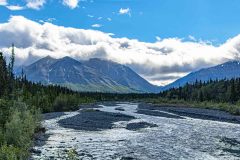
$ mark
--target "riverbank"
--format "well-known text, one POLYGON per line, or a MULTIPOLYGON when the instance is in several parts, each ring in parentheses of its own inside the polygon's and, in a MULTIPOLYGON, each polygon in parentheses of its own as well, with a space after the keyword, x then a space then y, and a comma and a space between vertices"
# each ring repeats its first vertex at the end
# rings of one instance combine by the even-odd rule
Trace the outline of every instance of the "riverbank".
MULTIPOLYGON (((42 125, 46 128, 44 143, 39 143, 39 146, 35 146, 32 155, 32 159, 67 159, 69 152, 74 153, 77 158, 82 159, 98 159, 102 160, 111 159, 138 159, 142 160, 149 159, 160 159, 158 158, 178 160, 180 156, 184 159, 235 159, 240 157, 240 149, 239 151, 240 141, 239 137, 240 131, 240 123, 232 122, 225 120, 213 120, 206 117, 214 115, 215 111, 207 110, 194 110, 197 108, 189 109, 192 111, 185 111, 189 108, 182 108, 166 106, 157 106, 146 104, 116 102, 112 103, 107 103, 84 106, 81 110, 73 112, 55 113, 46 114, 42 125), (201 117, 192 116, 195 112, 199 112, 201 117)), ((221 112, 221 117, 226 115, 221 112)))
POLYGON ((161 115, 175 118, 180 118, 187 117, 200 119, 207 120, 219 121, 223 122, 240 123, 240 116, 234 115, 224 111, 222 111, 215 109, 211 109, 201 108, 191 107, 184 105, 180 105, 178 106, 176 105, 158 104, 142 103, 138 105, 138 113, 146 114, 151 115, 166 114, 166 113, 157 112, 160 111, 171 113, 175 115, 161 115))
POLYGON ((227 112, 231 114, 240 116, 240 103, 233 104, 229 103, 223 103, 219 102, 219 103, 208 101, 201 102, 193 101, 189 101, 174 99, 168 100, 170 99, 158 97, 160 98, 149 98, 139 99, 139 102, 144 103, 152 104, 161 106, 165 105, 166 106, 185 107, 190 108, 196 108, 205 109, 218 110, 227 112))

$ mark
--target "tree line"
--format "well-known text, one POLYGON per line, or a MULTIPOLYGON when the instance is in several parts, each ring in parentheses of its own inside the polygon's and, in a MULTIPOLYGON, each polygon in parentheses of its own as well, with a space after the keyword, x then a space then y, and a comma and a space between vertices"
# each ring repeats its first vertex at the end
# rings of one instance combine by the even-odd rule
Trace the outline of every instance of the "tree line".
POLYGON ((210 80, 206 82, 198 81, 192 84, 187 83, 185 86, 177 88, 173 88, 163 92, 159 93, 159 97, 161 97, 165 102, 168 101, 175 101, 175 103, 187 103, 193 106, 204 108, 217 109, 223 110, 231 113, 234 114, 240 115, 240 78, 234 78, 232 79, 214 80, 210 80))
POLYGON ((40 83, 34 83, 27 80, 26 75, 22 72, 21 76, 15 78, 14 72, 15 54, 14 49, 14 45, 12 45, 12 51, 8 64, 2 52, 0 52, 0 159, 9 160, 28 159, 29 155, 29 149, 33 143, 33 135, 40 130, 41 113, 64 111, 69 111, 78 109, 80 104, 92 103, 102 101, 108 101, 127 100, 141 98, 151 96, 151 94, 124 94, 102 93, 82 93, 73 91, 67 88, 55 85, 44 85, 40 83))
POLYGON ((12 53, 8 64, 2 52, 0 52, 0 159, 3 160, 22 160, 28 159, 29 155, 29 149, 33 143, 33 138, 34 134, 38 132, 40 128, 41 114, 42 113, 57 111, 63 111, 76 110, 80 104, 94 102, 94 99, 89 96, 83 95, 63 87, 57 86, 46 86, 39 83, 33 83, 27 80, 26 76, 23 72, 20 77, 14 77, 14 65, 15 61, 14 44, 12 47, 12 53))
POLYGON ((191 84, 187 83, 185 86, 177 88, 173 88, 162 92, 158 95, 169 99, 176 99, 190 101, 197 101, 201 102, 205 101, 222 102, 230 103, 235 104, 240 100, 240 78, 235 78, 237 79, 232 79, 228 80, 224 79, 225 80, 210 80, 207 82, 197 81, 193 84, 191 84))

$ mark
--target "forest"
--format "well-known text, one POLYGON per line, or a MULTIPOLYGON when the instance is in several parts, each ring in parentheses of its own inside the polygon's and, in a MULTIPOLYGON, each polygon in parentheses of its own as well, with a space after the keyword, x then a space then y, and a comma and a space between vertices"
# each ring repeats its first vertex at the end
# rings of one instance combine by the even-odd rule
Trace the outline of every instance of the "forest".
POLYGON ((33 144, 33 140, 34 134, 38 132, 41 127, 40 123, 41 119, 41 113, 56 111, 63 111, 76 110, 79 104, 86 103, 94 102, 94 100, 88 96, 83 96, 66 88, 61 87, 57 86, 45 86, 27 81, 24 74, 20 77, 15 77, 13 71, 15 58, 14 57, 14 48, 12 51, 12 55, 8 64, 2 53, 0 51, 0 159, 12 160, 19 159, 27 159, 29 156, 29 149, 33 144))
POLYGON ((164 91, 158 94, 160 96, 156 99, 153 99, 154 103, 171 103, 187 105, 193 107, 207 108, 214 109, 218 109, 229 112, 233 114, 240 115, 240 78, 235 78, 237 79, 233 79, 227 80, 228 79, 220 80, 210 80, 207 82, 197 81, 193 84, 188 84, 188 82, 185 86, 177 88, 173 88, 166 91, 164 91))
POLYGON ((144 102, 158 104, 181 104, 193 107, 199 107, 224 110, 234 114, 240 114, 240 78, 228 80, 211 80, 207 82, 196 81, 194 84, 187 84, 183 87, 175 88, 156 94, 125 94, 103 93, 82 93, 73 91, 63 87, 51 85, 48 86, 37 83, 29 82, 23 72, 20 77, 15 77, 13 69, 15 61, 14 49, 12 49, 12 54, 8 63, 0 51, 0 159, 14 160, 17 159, 27 159, 30 153, 29 150, 33 144, 34 135, 41 129, 41 113, 77 110, 81 104, 86 104, 107 101, 131 101, 144 102))
POLYGON ((51 85, 47 86, 39 83, 33 83, 27 80, 26 75, 22 72, 21 77, 15 77, 14 72, 14 66, 15 60, 14 47, 13 45, 11 57, 8 64, 2 52, 0 52, 0 159, 12 160, 21 159, 27 159, 30 153, 29 150, 33 144, 34 135, 41 129, 40 121, 41 122, 41 113, 53 112, 77 110, 81 104, 91 103, 103 101, 124 100, 129 99, 129 95, 133 100, 147 95, 134 94, 128 95, 124 94, 100 93, 85 93, 75 92, 69 89, 63 87, 51 85))

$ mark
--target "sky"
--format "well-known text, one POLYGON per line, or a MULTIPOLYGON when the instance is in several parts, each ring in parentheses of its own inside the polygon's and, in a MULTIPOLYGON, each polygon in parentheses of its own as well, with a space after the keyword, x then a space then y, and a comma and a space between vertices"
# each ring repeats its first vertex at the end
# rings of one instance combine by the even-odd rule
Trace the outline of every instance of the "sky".
POLYGON ((49 55, 58 58, 65 56, 70 56, 79 60, 84 60, 97 57, 114 61, 126 65, 130 67, 143 77, 152 83, 158 85, 165 85, 191 72, 196 70, 239 58, 240 44, 240 0, 144 0, 0 0, 0 48, 8 57, 10 44, 15 42, 16 48, 17 65, 26 65, 31 63, 42 57, 49 55))

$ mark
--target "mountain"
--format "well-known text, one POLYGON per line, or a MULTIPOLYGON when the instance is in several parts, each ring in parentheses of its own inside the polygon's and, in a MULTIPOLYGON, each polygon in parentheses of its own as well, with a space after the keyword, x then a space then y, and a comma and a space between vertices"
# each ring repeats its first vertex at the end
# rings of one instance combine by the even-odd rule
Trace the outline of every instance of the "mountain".
POLYGON ((187 83, 192 83, 196 82, 196 80, 204 82, 209 81, 210 79, 214 80, 229 79, 236 78, 240 77, 240 61, 230 61, 213 67, 201 69, 201 70, 194 72, 191 73, 179 79, 172 83, 161 88, 162 91, 165 90, 172 88, 179 88, 177 87, 183 86, 187 83))
POLYGON ((155 92, 159 91, 159 87, 155 86, 151 84, 136 73, 133 70, 126 66, 110 61, 95 58, 90 60, 81 62, 69 57, 65 57, 60 59, 55 59, 48 56, 28 66, 23 68, 23 70, 26 75, 28 80, 35 82, 40 82, 44 84, 55 84, 65 86, 77 91, 94 92, 116 92, 120 93, 143 92, 155 92))
POLYGON ((125 66, 111 61, 103 60, 95 58, 93 59, 91 59, 85 63, 85 65, 91 68, 93 68, 103 75, 106 75, 107 77, 111 77, 112 80, 123 86, 125 86, 129 88, 136 89, 140 91, 156 92, 160 89, 158 87, 151 84, 141 77, 138 74, 128 67, 125 66))
MULTIPOLYGON (((23 68, 25 74, 27 74, 28 79, 35 82, 41 82, 48 83, 48 79, 49 71, 50 66, 56 62, 57 60, 50 57, 51 56, 46 56, 48 57, 43 58, 29 66, 23 68)), ((20 70, 17 70, 17 75, 19 74, 20 70)))

